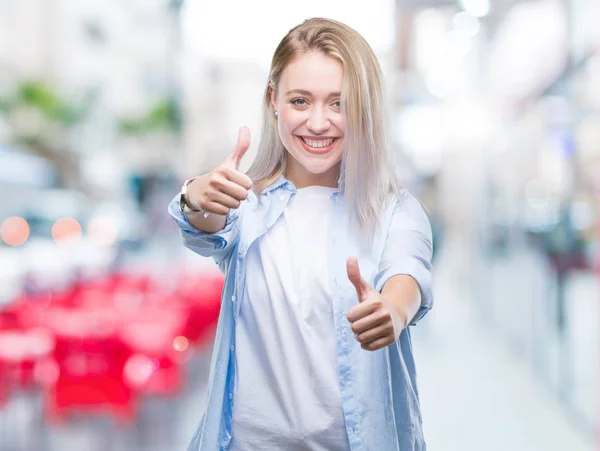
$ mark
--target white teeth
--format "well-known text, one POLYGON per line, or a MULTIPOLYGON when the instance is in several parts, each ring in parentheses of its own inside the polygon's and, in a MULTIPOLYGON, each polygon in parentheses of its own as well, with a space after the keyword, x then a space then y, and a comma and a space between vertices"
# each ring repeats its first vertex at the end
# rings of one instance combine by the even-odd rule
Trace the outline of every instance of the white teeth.
POLYGON ((333 143, 335 139, 334 138, 325 140, 313 140, 306 138, 300 138, 309 146, 315 148, 322 148, 327 147, 333 143))

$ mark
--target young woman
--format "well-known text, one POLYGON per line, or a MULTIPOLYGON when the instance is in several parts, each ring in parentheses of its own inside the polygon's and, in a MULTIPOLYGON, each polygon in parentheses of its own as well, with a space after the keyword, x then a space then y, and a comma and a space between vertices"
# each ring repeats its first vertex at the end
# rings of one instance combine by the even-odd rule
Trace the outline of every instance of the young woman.
POLYGON ((242 127, 235 149, 222 164, 210 172, 187 181, 168 209, 180 228, 185 246, 202 255, 213 257, 227 276, 210 374, 207 410, 188 449, 192 451, 312 450, 333 451, 341 450, 406 451, 425 450, 409 329, 432 307, 431 280, 431 227, 419 201, 397 186, 389 156, 380 67, 371 48, 357 32, 342 23, 325 19, 310 19, 290 31, 275 50, 264 98, 264 125, 257 156, 247 175, 238 170, 239 161, 249 147, 250 131, 242 127))

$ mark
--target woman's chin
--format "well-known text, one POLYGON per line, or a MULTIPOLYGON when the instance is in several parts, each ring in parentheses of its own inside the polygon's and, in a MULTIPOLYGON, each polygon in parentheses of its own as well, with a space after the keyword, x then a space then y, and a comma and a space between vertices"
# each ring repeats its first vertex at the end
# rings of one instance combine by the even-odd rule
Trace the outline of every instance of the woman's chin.
POLYGON ((339 161, 306 161, 308 160, 299 161, 294 158, 294 162, 288 166, 288 176, 294 184, 300 187, 315 185, 332 186, 337 186, 337 182, 339 177, 339 161))

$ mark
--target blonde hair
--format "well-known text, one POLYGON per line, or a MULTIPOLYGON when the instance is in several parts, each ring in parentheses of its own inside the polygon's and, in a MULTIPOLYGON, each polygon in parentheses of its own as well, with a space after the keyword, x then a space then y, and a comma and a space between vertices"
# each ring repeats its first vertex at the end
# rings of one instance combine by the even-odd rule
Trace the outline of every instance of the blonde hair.
POLYGON ((400 190, 394 172, 390 156, 387 132, 387 118, 383 93, 382 73, 375 54, 364 38, 349 26, 330 19, 312 18, 290 30, 277 47, 273 56, 268 81, 263 100, 263 127, 256 157, 248 172, 259 192, 285 172, 288 154, 278 134, 277 123, 271 103, 272 89, 276 89, 285 68, 299 56, 310 51, 319 51, 340 61, 343 67, 343 83, 341 97, 341 110, 345 120, 344 147, 338 184, 358 228, 368 236, 372 235, 378 223, 385 204, 392 194, 398 195, 400 190))

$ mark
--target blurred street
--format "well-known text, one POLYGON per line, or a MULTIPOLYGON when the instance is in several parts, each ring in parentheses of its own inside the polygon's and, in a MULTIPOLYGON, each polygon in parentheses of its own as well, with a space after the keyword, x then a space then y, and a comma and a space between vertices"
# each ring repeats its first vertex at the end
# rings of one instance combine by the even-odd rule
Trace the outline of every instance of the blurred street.
MULTIPOLYGON (((457 283, 456 262, 461 261, 460 248, 444 250, 438 264, 436 287, 437 304, 425 321, 412 330, 419 373, 419 384, 428 449, 432 451, 497 450, 591 451, 596 448, 591 440, 586 440, 579 419, 560 409, 560 401, 547 384, 537 379, 523 357, 523 350, 511 345, 496 334, 494 327, 484 322, 468 287, 457 283)), ((593 397, 593 393, 587 393, 588 399, 593 397)))
POLYGON ((378 57, 385 80, 390 126, 390 143, 399 180, 425 205, 434 234, 434 308, 412 331, 426 438, 430 451, 589 451, 600 448, 600 31, 600 1, 585 0, 306 0, 286 9, 274 0, 211 2, 177 0, 0 0, 0 451, 184 451, 205 409, 207 380, 224 279, 213 262, 186 250, 166 208, 186 179, 212 170, 233 148, 240 125, 251 129, 251 144, 239 168, 245 172, 255 157, 261 137, 261 102, 274 49, 287 31, 309 17, 328 17, 347 23, 365 37, 378 57))

